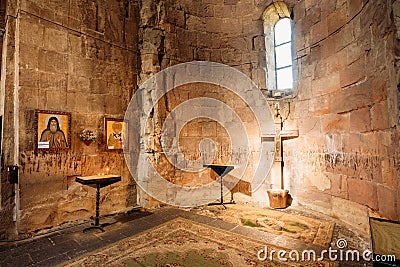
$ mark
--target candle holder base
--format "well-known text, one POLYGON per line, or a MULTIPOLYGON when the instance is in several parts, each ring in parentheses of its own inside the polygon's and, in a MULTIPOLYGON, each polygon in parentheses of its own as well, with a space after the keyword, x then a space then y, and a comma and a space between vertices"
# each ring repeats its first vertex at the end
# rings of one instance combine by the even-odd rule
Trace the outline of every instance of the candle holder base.
POLYGON ((286 208, 291 205, 288 204, 289 195, 289 191, 288 190, 280 189, 270 189, 272 190, 267 190, 267 192, 269 199, 270 206, 271 208, 280 209, 286 208))

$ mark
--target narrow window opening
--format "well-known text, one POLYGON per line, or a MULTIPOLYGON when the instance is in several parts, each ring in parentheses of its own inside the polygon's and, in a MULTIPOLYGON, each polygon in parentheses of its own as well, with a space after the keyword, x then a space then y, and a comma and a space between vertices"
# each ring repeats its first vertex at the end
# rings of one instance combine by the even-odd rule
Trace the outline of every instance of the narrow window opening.
POLYGON ((276 86, 276 90, 281 91, 292 91, 293 87, 293 78, 292 55, 292 40, 291 23, 289 18, 283 18, 278 21, 275 25, 274 30, 274 41, 275 63, 275 70, 276 86))

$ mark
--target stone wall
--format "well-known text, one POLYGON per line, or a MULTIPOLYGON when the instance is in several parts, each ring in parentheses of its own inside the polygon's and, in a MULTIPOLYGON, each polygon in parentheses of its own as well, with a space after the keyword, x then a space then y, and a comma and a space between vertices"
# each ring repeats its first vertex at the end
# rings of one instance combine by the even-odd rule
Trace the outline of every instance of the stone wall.
MULTIPOLYGON (((236 68, 252 79, 259 88, 265 92, 269 89, 265 72, 269 65, 266 55, 263 13, 274 1, 248 0, 228 0, 174 1, 169 0, 115 1, 104 3, 100 1, 63 1, 22 0, 9 2, 9 18, 4 40, 1 95, 6 101, 1 103, 0 113, 4 114, 3 165, 21 165, 19 186, 14 189, 2 174, 2 208, 0 215, 8 223, 0 228, 1 233, 11 228, 21 233, 88 218, 92 215, 94 202, 86 202, 95 192, 74 182, 74 176, 93 174, 107 165, 123 175, 123 182, 104 189, 104 198, 113 198, 114 208, 102 203, 104 213, 120 210, 135 203, 135 186, 124 163, 122 153, 105 152, 102 144, 86 147, 76 136, 82 128, 91 128, 101 135, 104 116, 122 117, 135 88, 137 74, 139 84, 170 66, 194 60, 220 62, 236 68), (34 113, 35 109, 67 111, 72 113, 72 148, 66 153, 34 153, 34 113), (18 224, 13 228, 13 213, 18 224), (12 213, 15 204, 18 212, 12 213)), ((295 88, 293 96, 279 101, 284 120, 284 128, 290 130, 299 129, 299 138, 284 141, 285 185, 294 199, 293 205, 305 205, 344 220, 366 232, 367 207, 390 219, 400 220, 398 101, 398 68, 395 64, 396 47, 392 7, 390 1, 336 0, 287 0, 286 4, 293 15, 294 67, 295 88)), ((199 119, 188 124, 181 134, 182 150, 195 159, 199 152, 191 145, 208 136, 225 143, 224 133, 214 121, 199 119)), ((163 123, 172 110, 168 103, 178 103, 189 100, 188 94, 167 95, 156 107, 148 123, 150 127, 141 141, 160 145, 162 141, 160 135, 163 123)), ((183 185, 197 185, 215 179, 210 174, 184 177, 173 168, 165 168, 167 180, 176 180, 183 185)), ((194 86, 192 97, 215 95, 220 89, 194 86)), ((139 192, 140 205, 157 206, 158 202, 139 192)), ((267 196, 265 192, 246 200, 267 204, 267 196)), ((228 103, 233 99, 228 95, 223 95, 221 99, 228 103)), ((248 194, 250 189, 244 186, 237 191, 248 194)), ((154 165, 166 166, 155 156, 154 165)), ((163 154, 156 145, 151 153, 163 154)), ((267 177, 266 186, 271 185, 271 177, 267 177)))
POLYGON ((357 224, 355 216, 348 213, 358 204, 376 211, 385 217, 394 220, 400 220, 399 156, 398 103, 396 71, 394 64, 394 40, 392 7, 388 1, 301 1, 294 9, 295 20, 294 25, 295 53, 298 76, 298 93, 292 102, 293 110, 286 124, 287 128, 297 127, 301 133, 299 139, 287 141, 285 145, 287 164, 285 169, 288 185, 298 202, 357 224))
MULTIPOLYGON (((285 185, 290 191, 296 205, 306 205, 318 210, 341 218, 357 226, 357 217, 362 213, 364 222, 367 215, 366 206, 395 221, 400 219, 398 161, 399 153, 398 110, 396 73, 394 63, 394 42, 392 6, 386 1, 352 1, 304 0, 300 1, 285 1, 290 11, 293 11, 294 71, 295 85, 293 97, 279 101, 285 113, 284 129, 290 130, 299 129, 300 138, 284 141, 285 175, 285 185)), ((204 1, 143 1, 141 12, 141 27, 139 34, 143 42, 141 46, 141 76, 142 82, 158 71, 179 63, 195 60, 202 60, 220 62, 235 67, 250 77, 262 89, 268 89, 265 77, 265 70, 268 66, 265 51, 264 29, 262 14, 273 1, 223 1, 204 1)), ((359 224, 359 228, 366 231, 365 224, 359 224)))
MULTIPOLYGON (((149 1, 142 1, 139 37, 142 41, 140 47, 141 63, 140 83, 144 83, 147 79, 159 71, 180 63, 195 61, 210 61, 223 63, 236 68, 252 79, 258 87, 265 91, 265 48, 263 40, 263 24, 261 17, 265 7, 264 3, 255 4, 251 1, 149 1), (249 13, 244 16, 242 10, 246 9, 249 13)), ((218 99, 231 106, 235 106, 238 113, 243 112, 243 108, 232 100, 231 95, 222 93, 211 86, 193 89, 188 96, 178 101, 185 101, 204 96, 218 99)), ((148 135, 153 137, 156 143, 160 143, 160 127, 171 110, 160 101, 150 124, 157 126, 148 135)), ((191 122, 192 129, 191 136, 181 136, 180 141, 184 143, 191 138, 198 140, 211 137, 204 133, 204 120, 196 126, 191 122)), ((248 194, 251 189, 248 185, 250 178, 245 178, 246 184, 241 184, 235 190, 248 194)), ((251 161, 253 175, 255 169, 253 163, 258 161, 260 157, 258 146, 257 151, 250 149, 249 153, 256 155, 251 161)), ((158 205, 144 194, 140 198, 141 204, 153 206, 158 205)), ((182 179, 181 175, 171 168, 170 174, 166 175, 167 180, 182 179)), ((175 102, 176 94, 165 95, 166 103, 175 102)), ((209 172, 199 175, 206 180, 213 179, 209 172)), ((194 184, 200 183, 192 174, 187 178, 194 184)), ((267 200, 266 192, 263 192, 264 199, 256 200, 265 204, 267 200)), ((222 132, 218 132, 217 139, 223 139, 222 132)), ((196 153, 192 152, 188 157, 196 157, 196 153)), ((221 162, 216 159, 213 163, 229 163, 221 162)), ((260 142, 260 134, 258 133, 257 138, 260 142)), ((190 151, 191 147, 182 149, 190 151)), ((224 146, 228 151, 229 145, 224 146)), ((216 145, 222 145, 218 141, 216 145)))
MULTIPOLYGON (((1 193, 1 197, 0 220, 2 223, 0 227, 0 232, 2 239, 16 234, 14 213, 15 215, 15 192, 16 187, 8 182, 8 178, 6 172, 5 173, 6 161, 10 165, 15 165, 17 161, 15 151, 15 146, 13 140, 13 133, 15 129, 14 120, 14 116, 4 116, 7 114, 13 114, 14 94, 14 89, 13 87, 15 71, 15 48, 15 30, 16 24, 13 15, 15 15, 15 8, 10 3, 7 8, 10 18, 7 24, 3 23, 5 30, 2 41, 1 88, 0 115, 3 115, 3 124, 8 126, 9 131, 3 130, 2 134, 1 179, 0 187, 1 193), (11 90, 4 90, 7 86, 11 90)), ((6 22, 6 12, 3 17, 6 22)))
POLYGON ((152 1, 144 0, 141 11, 141 28, 140 32, 143 43, 141 52, 142 56, 142 74, 148 74, 175 64, 194 60, 220 62, 236 68, 252 78, 259 88, 266 89, 265 76, 265 47, 263 37, 263 22, 261 18, 265 9, 272 1, 235 0, 231 1, 220 0, 216 1, 174 1, 170 0, 162 1, 152 1))
MULTIPOLYGON (((5 96, 3 151, 5 166, 17 164, 20 166, 19 183, 12 195, 16 194, 16 202, 10 197, 3 198, 3 203, 15 204, 17 212, 13 215, 16 222, 16 233, 23 234, 72 222, 87 220, 94 215, 95 190, 90 187, 81 185, 75 182, 75 177, 79 175, 91 175, 103 172, 106 167, 110 168, 111 172, 122 175, 122 181, 101 190, 101 211, 103 215, 122 211, 136 204, 136 186, 127 168, 122 151, 106 151, 103 138, 104 117, 123 118, 127 106, 136 87, 138 11, 137 4, 129 1, 56 1, 22 0, 14 2, 10 1, 15 10, 13 17, 8 20, 7 36, 10 40, 3 55, 14 64, 15 72, 12 67, 2 70, 2 89, 5 96), (71 113, 71 145, 68 151, 52 153, 45 151, 35 151, 35 110, 45 110, 67 112, 71 113), (84 128, 93 130, 99 137, 97 143, 86 146, 79 138, 78 134, 84 128), (7 95, 13 96, 15 101, 10 101, 7 95)), ((10 186, 2 176, 2 192, 10 186)), ((0 233, 11 226, 1 224, 0 233)))

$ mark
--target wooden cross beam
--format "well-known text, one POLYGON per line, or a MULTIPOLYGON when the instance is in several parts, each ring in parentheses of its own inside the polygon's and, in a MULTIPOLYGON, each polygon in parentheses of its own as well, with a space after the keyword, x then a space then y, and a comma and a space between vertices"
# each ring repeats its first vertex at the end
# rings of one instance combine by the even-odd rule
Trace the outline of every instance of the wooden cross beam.
POLYGON ((272 172, 276 174, 280 179, 280 189, 284 189, 283 168, 284 168, 283 153, 283 141, 286 140, 298 137, 299 135, 298 130, 283 130, 283 125, 282 118, 278 112, 274 120, 275 125, 275 129, 276 135, 270 135, 262 136, 261 141, 266 142, 274 141, 275 145, 274 162, 272 172))

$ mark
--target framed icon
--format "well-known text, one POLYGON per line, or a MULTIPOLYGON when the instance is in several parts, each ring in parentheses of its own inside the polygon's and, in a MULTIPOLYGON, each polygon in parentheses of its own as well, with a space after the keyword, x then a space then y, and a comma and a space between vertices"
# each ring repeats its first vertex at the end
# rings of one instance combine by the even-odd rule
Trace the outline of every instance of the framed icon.
POLYGON ((35 139, 35 150, 53 151, 66 150, 70 149, 71 137, 71 113, 67 112, 52 111, 40 110, 35 110, 35 120, 36 124, 35 139))
POLYGON ((105 127, 104 125, 104 136, 105 140, 104 141, 106 150, 122 150, 127 148, 127 141, 126 137, 127 129, 128 125, 126 121, 122 119, 106 118, 104 120, 105 127))

